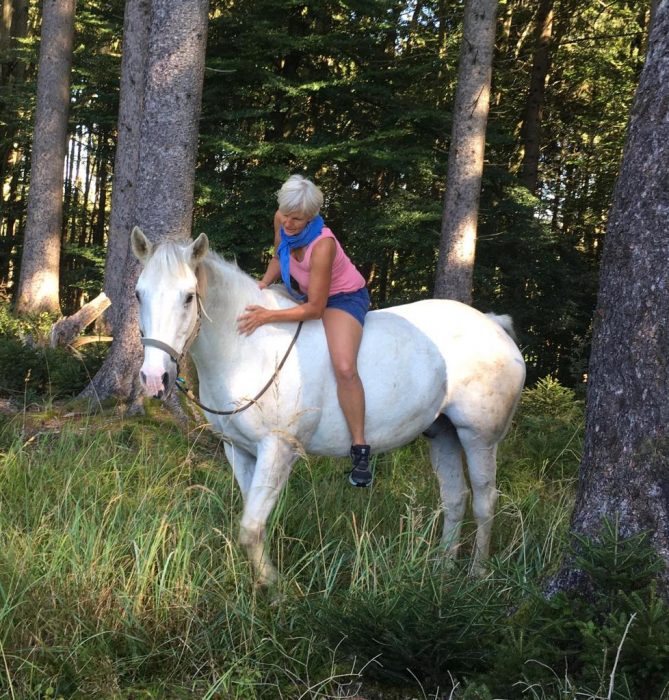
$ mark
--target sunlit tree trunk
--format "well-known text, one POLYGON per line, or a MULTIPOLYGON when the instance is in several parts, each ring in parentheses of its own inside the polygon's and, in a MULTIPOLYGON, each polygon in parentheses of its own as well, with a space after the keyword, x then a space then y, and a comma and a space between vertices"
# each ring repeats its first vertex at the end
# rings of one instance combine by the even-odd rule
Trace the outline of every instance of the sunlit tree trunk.
POLYGON ((44 0, 37 86, 36 112, 32 152, 31 178, 16 308, 17 313, 24 314, 42 311, 59 312, 59 282, 62 214, 63 210, 63 169, 67 143, 67 126, 70 97, 69 89, 74 29, 75 0, 44 0))
POLYGON ((434 295, 438 298, 452 298, 467 303, 471 302, 473 268, 475 252, 478 213, 485 144, 485 136, 489 107, 497 0, 467 0, 466 4, 458 74, 443 212, 440 247, 434 295))
MULTIPOLYGON (((669 170, 669 124, 665 107, 669 102, 669 1, 658 4, 651 32, 647 57, 633 105, 621 171, 615 188, 604 246, 588 381, 585 440, 577 500, 571 523, 572 533, 597 540, 605 518, 618 523, 622 537, 645 532, 666 566, 661 578, 665 595, 669 594, 669 367, 667 349, 669 345, 669 233, 667 225, 667 174, 669 170)), ((552 584, 555 589, 587 588, 588 583, 573 562, 568 562, 552 584)))
MULTIPOLYGON (((127 230, 118 230, 115 235, 129 237, 131 225, 139 225, 154 244, 167 236, 189 237, 191 232, 195 172, 208 14, 208 0, 152 0, 138 154, 134 169, 130 166, 125 176, 133 179, 126 183, 132 200, 131 209, 120 225, 127 226, 127 230)), ((117 274, 121 283, 116 292, 117 311, 114 317, 114 340, 104 364, 84 394, 102 399, 112 397, 133 400, 137 387, 137 379, 141 358, 134 288, 138 273, 138 266, 129 252, 113 271, 108 264, 108 274, 117 274)), ((125 122, 119 129, 134 129, 132 122, 125 122)), ((128 137, 125 145, 132 148, 133 140, 128 137)), ((112 201, 118 206, 118 196, 112 201)))

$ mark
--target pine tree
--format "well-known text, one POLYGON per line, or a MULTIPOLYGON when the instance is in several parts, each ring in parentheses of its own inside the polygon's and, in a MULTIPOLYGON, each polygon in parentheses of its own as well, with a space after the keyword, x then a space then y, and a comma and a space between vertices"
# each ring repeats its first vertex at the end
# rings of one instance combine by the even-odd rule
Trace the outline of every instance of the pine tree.
MULTIPOLYGON (((669 367, 667 360, 669 317, 669 233, 666 226, 666 174, 669 170, 669 132, 666 119, 666 105, 669 100, 669 3, 658 4, 651 32, 648 53, 631 114, 622 166, 614 194, 604 248, 588 381, 585 446, 581 463, 578 495, 570 529, 581 538, 599 539, 606 519, 616 523, 622 538, 645 533, 665 564, 662 581, 665 596, 669 597, 669 493, 666 487, 666 475, 669 468, 669 367)), ((567 562, 552 588, 587 588, 587 582, 572 562, 567 562)))
POLYGON ((464 25, 451 137, 439 256, 435 286, 435 296, 471 303, 477 223, 490 96, 497 4, 497 0, 467 0, 464 10, 464 25))
MULTIPOLYGON (((132 189, 132 216, 128 218, 142 228, 154 244, 167 236, 187 238, 191 232, 194 183, 208 18, 208 0, 152 0, 150 17, 140 12, 137 21, 141 23, 143 16, 150 20, 145 69, 141 125, 139 140, 139 162, 135 185, 132 189)), ((115 318, 114 341, 102 367, 83 394, 100 400, 110 397, 135 400, 138 390, 138 373, 141 360, 136 307, 133 292, 139 268, 126 259, 121 268, 114 271, 121 279, 122 296, 117 294, 118 309, 115 318)), ((134 24, 130 27, 141 32, 141 25, 134 24)), ((128 139, 124 143, 131 148, 135 145, 128 139)), ((115 202, 122 205, 122 197, 116 197, 115 202)), ((126 64, 126 70, 132 70, 131 64, 126 64)), ((133 92, 126 92, 129 99, 133 92)))
POLYGON ((37 91, 37 103, 32 154, 31 178, 27 220, 24 238, 18 294, 16 300, 16 310, 20 315, 42 311, 59 313, 59 284, 63 195, 63 165, 65 157, 69 99, 70 71, 74 30, 75 0, 44 0, 37 91))

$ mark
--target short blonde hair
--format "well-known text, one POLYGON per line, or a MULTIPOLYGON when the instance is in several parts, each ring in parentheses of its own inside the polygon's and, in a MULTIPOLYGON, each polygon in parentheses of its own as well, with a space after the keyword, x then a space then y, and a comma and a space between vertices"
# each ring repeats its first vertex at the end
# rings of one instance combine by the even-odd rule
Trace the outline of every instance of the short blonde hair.
POLYGON ((319 212, 323 204, 324 198, 322 191, 311 180, 307 179, 300 175, 292 175, 282 186, 277 193, 277 198, 279 209, 284 214, 297 211, 305 215, 310 218, 315 217, 319 212))

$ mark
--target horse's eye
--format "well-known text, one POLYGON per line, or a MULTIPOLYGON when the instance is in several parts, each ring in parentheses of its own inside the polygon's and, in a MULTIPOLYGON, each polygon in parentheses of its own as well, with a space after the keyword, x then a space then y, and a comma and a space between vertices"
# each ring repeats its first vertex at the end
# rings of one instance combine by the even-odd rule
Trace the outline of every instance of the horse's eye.
POLYGON ((135 290, 135 296, 138 302, 140 302, 140 296, 139 291, 135 290))
POLYGON ((185 298, 185 300, 184 305, 188 305, 193 301, 194 295, 193 293, 188 293, 185 298))

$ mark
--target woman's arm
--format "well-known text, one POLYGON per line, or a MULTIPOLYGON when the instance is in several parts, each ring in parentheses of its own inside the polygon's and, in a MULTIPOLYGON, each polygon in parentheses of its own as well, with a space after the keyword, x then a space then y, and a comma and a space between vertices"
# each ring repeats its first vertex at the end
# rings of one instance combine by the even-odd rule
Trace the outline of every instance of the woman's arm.
POLYGON ((238 319, 238 332, 249 336, 256 328, 267 323, 280 322, 302 321, 321 318, 326 307, 330 287, 332 268, 336 252, 335 243, 332 238, 324 238, 314 245, 311 257, 311 265, 307 301, 293 308, 275 310, 255 305, 249 305, 238 319))
POLYGON ((266 270, 258 285, 262 290, 277 281, 281 276, 280 262, 277 256, 277 253, 280 242, 280 233, 281 223, 280 212, 277 210, 274 216, 274 254, 269 263, 266 270))
POLYGON ((263 290, 278 280, 281 275, 280 264, 278 259, 275 254, 270 261, 264 274, 260 281, 258 282, 258 286, 263 290))

